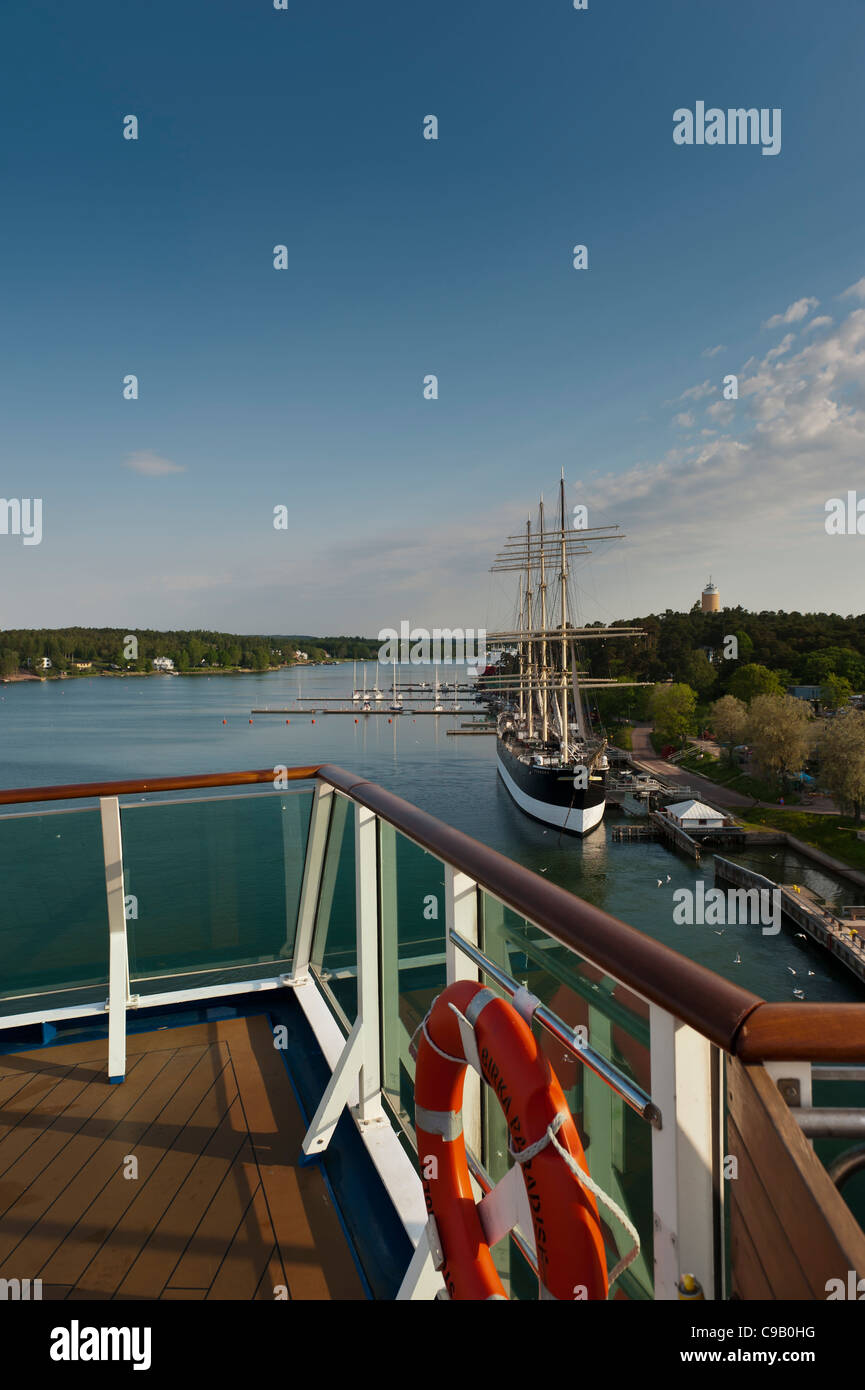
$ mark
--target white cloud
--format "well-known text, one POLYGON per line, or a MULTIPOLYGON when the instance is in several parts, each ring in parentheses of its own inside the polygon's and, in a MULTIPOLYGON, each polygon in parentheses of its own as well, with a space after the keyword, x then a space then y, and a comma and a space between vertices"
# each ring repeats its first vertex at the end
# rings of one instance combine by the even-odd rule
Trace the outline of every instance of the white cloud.
POLYGON ((768 351, 766 355, 766 362, 772 361, 787 353, 792 345, 794 340, 794 334, 787 334, 778 345, 768 351))
POLYGON ((128 456, 125 462, 125 467, 144 476, 155 477, 186 471, 184 465, 179 465, 150 451, 137 451, 128 456))
POLYGON ((839 297, 843 299, 852 297, 861 300, 865 300, 865 277, 863 277, 843 291, 839 297))
POLYGON ((710 358, 722 352, 727 350, 725 345, 719 344, 713 347, 703 350, 702 356, 710 358))
POLYGON ((620 523, 627 533, 628 585, 609 569, 604 572, 604 606, 620 616, 631 616, 671 604, 684 583, 697 585, 707 565, 730 578, 723 598, 748 605, 808 609, 847 603, 837 596, 861 586, 862 551, 835 544, 825 533, 825 500, 859 487, 865 450, 865 307, 856 307, 840 322, 808 340, 799 352, 791 350, 793 335, 739 372, 739 401, 714 400, 706 409, 707 422, 725 431, 719 436, 703 435, 693 445, 667 454, 660 462, 642 460, 623 474, 608 474, 594 484, 586 501, 620 523), (792 572, 788 557, 807 552, 818 568, 792 572), (821 564, 822 546, 834 547, 821 564), (666 551, 663 567, 657 557, 666 551))
POLYGON ((803 297, 789 305, 783 314, 777 314, 769 318, 763 325, 763 329, 771 329, 784 325, 800 322, 820 304, 816 298, 803 297))
POLYGON ((830 326, 833 322, 832 316, 816 316, 806 327, 804 331, 809 332, 815 329, 830 326))
POLYGON ((674 424, 680 428, 686 429, 692 427, 695 423, 695 418, 690 412, 683 412, 674 416, 674 424))
POLYGON ((715 393, 717 386, 711 383, 708 378, 705 381, 686 390, 680 395, 679 400, 684 400, 689 399, 698 400, 715 393))

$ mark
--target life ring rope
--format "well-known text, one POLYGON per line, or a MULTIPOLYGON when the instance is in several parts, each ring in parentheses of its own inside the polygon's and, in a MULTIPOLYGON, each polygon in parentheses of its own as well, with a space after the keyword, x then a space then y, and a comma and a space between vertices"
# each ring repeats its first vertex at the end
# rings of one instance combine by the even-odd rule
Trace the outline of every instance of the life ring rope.
POLYGON ((584 1187, 588 1188, 622 1224, 634 1243, 628 1254, 620 1258, 607 1279, 610 1290, 620 1276, 640 1254, 641 1244, 639 1233, 627 1215, 577 1163, 556 1138, 556 1133, 566 1118, 560 1111, 549 1125, 545 1134, 540 1140, 518 1152, 514 1151, 509 1137, 508 1142, 508 1152, 517 1164, 529 1161, 551 1143, 584 1187))
MULTIPOLYGON (((571 1115, 559 1110, 540 1139, 515 1152, 509 1133, 507 1143, 509 1156, 518 1164, 528 1163, 550 1144, 582 1186, 596 1197, 621 1224, 634 1242, 627 1255, 621 1256, 608 1277, 607 1294, 609 1299, 615 1282, 637 1258, 642 1247, 639 1233, 625 1212, 582 1168, 556 1137, 557 1132, 571 1115)), ((416 1123, 428 1133, 437 1134, 448 1143, 462 1134, 462 1116, 460 1111, 431 1111, 416 1105, 416 1123)), ((477 1017, 487 1002, 501 998, 492 991, 483 988, 472 1000, 466 1012, 462 1012, 453 1001, 448 1001, 448 1007, 456 1016, 464 1043, 474 1036, 477 1017)), ((461 1066, 472 1065, 482 1075, 481 1069, 470 1056, 457 1056, 446 1051, 434 1041, 427 1025, 438 1000, 437 995, 410 1041, 410 1054, 416 1058, 416 1039, 421 1033, 433 1052, 447 1062, 461 1066)), ((528 1024, 538 1001, 523 989, 525 1012, 518 1010, 528 1024)))

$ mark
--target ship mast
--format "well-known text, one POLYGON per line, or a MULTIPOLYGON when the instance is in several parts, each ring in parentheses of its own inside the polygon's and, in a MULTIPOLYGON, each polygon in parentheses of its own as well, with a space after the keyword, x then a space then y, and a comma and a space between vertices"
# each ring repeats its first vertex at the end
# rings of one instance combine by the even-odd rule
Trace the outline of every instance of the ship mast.
MULTIPOLYGON (((525 716, 525 708, 524 689, 526 672, 525 671, 524 645, 522 639, 518 643, 519 673, 519 714, 521 722, 525 716)), ((523 576, 520 572, 519 579, 518 604, 517 610, 519 627, 523 627, 523 576)))
POLYGON ((567 633, 567 581, 568 577, 565 526, 565 494, 564 471, 562 467, 560 486, 561 530, 560 538, 561 580, 561 651, 562 667, 561 756, 563 764, 567 762, 569 751, 568 704, 567 695, 568 648, 567 633))
MULTIPOLYGON (((547 681, 548 676, 547 639, 545 634, 541 639, 541 655, 539 689, 542 713, 542 738, 545 745, 549 741, 549 728, 547 681)), ((547 622, 545 557, 542 545, 540 556, 541 631, 546 634, 547 622)), ((542 539, 545 531, 543 497, 540 499, 540 535, 542 539)))
MULTIPOLYGON (((527 633, 531 633, 532 619, 531 611, 532 589, 532 561, 531 518, 526 522, 526 590, 525 629, 527 633)), ((534 660, 532 643, 530 638, 527 643, 528 689, 528 735, 531 739, 534 735, 534 693, 533 689, 534 673, 534 660)))

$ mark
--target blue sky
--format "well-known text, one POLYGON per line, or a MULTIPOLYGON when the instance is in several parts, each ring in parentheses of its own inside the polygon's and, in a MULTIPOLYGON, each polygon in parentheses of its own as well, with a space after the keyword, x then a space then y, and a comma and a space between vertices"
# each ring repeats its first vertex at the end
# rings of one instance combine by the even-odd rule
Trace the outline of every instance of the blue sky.
POLYGON ((710 570, 727 602, 758 608, 860 610, 863 538, 825 536, 824 500, 865 484, 865 278, 862 81, 865 7, 842 0, 825 9, 797 0, 705 4, 594 0, 580 13, 568 1, 300 4, 275 12, 271 0, 154 0, 136 7, 96 0, 78 6, 6 0, 0 26, 3 53, 0 254, 0 495, 43 498, 43 543, 0 535, 0 626, 206 626, 240 631, 375 632, 404 618, 427 626, 490 625, 506 615, 504 577, 486 573, 496 547, 566 468, 570 501, 589 505, 590 523, 621 522, 630 540, 585 570, 584 617, 605 619, 692 604, 710 570), (672 139, 674 109, 710 105, 782 108, 782 152, 765 158, 757 147, 676 147, 672 139), (725 372, 740 374, 740 400, 726 408, 718 393, 725 372), (589 246, 589 270, 572 269, 573 244, 589 246), (290 531, 273 530, 275 505, 290 507, 290 531), (139 376, 140 399, 122 400, 125 374, 139 376), (125 114, 139 116, 139 140, 121 138, 125 114), (274 244, 289 246, 289 270, 273 270, 274 244), (438 142, 421 138, 426 114, 439 116, 438 142), (425 374, 438 374, 439 400, 422 399, 425 374))

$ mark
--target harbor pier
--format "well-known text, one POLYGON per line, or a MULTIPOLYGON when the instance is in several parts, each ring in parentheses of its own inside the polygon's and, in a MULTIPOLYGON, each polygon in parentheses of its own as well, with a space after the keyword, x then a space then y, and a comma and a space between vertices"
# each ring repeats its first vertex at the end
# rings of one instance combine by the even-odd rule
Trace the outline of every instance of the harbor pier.
POLYGON ((825 949, 852 972, 860 981, 865 982, 865 906, 832 908, 805 886, 796 884, 778 884, 755 871, 716 855, 714 863, 715 881, 729 882, 739 887, 779 890, 782 914, 804 931, 808 938, 825 949))

